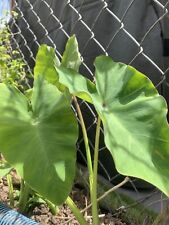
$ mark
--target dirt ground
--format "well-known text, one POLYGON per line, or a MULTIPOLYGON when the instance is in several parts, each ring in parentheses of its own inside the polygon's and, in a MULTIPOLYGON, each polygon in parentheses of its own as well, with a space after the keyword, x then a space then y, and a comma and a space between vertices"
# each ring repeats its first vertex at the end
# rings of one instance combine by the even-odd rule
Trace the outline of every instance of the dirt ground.
MULTIPOLYGON (((52 216, 51 212, 49 212, 49 209, 44 205, 39 205, 41 206, 37 207, 33 210, 33 214, 31 218, 40 223, 44 225, 47 224, 60 224, 64 225, 65 224, 76 225, 80 224, 75 220, 77 219, 71 219, 74 218, 74 217, 71 211, 68 207, 69 206, 64 205, 61 207, 59 212, 56 216, 52 216)), ((84 190, 81 190, 77 188, 74 188, 71 195, 73 199, 80 209, 83 209, 89 204, 88 199, 86 196, 86 193, 84 193, 84 190)), ((114 225, 128 225, 124 222, 119 218, 112 217, 110 213, 106 213, 102 211, 100 211, 99 216, 101 225, 107 224, 114 225)), ((84 213, 85 218, 87 219, 88 223, 92 225, 92 221, 90 209, 84 213)))
MULTIPOLYGON (((37 205, 29 212, 27 216, 39 223, 43 225, 58 225, 56 224, 65 225, 77 225, 79 224, 72 213, 68 206, 64 204, 59 209, 59 213, 58 211, 57 215, 53 215, 46 204, 42 203, 37 205)), ((90 203, 86 191, 82 188, 78 187, 74 187, 71 196, 75 202, 81 210, 85 208, 90 203)), ((102 225, 106 224, 113 225, 129 225, 129 223, 125 223, 120 217, 120 214, 115 217, 114 217, 108 212, 103 211, 105 210, 100 210, 99 212, 100 224, 102 225)), ((0 183, 0 196, 1 202, 5 203, 5 204, 9 205, 8 190, 7 182, 4 178, 0 183)), ((85 219, 86 218, 88 222, 88 223, 92 225, 91 210, 90 212, 90 209, 84 212, 85 219)))

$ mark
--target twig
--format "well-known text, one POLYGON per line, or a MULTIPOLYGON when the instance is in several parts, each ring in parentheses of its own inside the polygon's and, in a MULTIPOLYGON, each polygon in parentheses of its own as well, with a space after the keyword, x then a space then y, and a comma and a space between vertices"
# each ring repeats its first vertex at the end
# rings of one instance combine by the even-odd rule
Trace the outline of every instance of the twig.
POLYGON ((69 220, 73 218, 70 216, 64 217, 66 216, 55 216, 56 219, 67 220, 69 220))
MULTIPOLYGON (((101 218, 105 217, 105 214, 102 214, 98 215, 99 218, 101 218)), ((92 218, 92 216, 88 216, 85 218, 90 219, 92 218)))
MULTIPOLYGON (((130 180, 130 178, 129 177, 125 177, 125 179, 121 182, 107 191, 102 195, 98 198, 97 197, 97 202, 101 201, 101 200, 107 196, 107 195, 116 190, 122 186, 130 180)), ((89 209, 92 205, 93 204, 90 204, 82 210, 80 212, 82 213, 89 209)), ((72 221, 75 217, 74 215, 73 217, 61 225, 64 225, 72 221)))
MULTIPOLYGON (((113 187, 107 191, 97 199, 97 203, 98 202, 107 196, 107 195, 116 190, 122 186, 130 180, 129 177, 125 177, 125 178, 122 182, 117 185, 113 187)), ((90 206, 89 204, 88 208, 90 206)))
MULTIPOLYGON (((89 206, 88 205, 87 198, 85 196, 85 207, 89 206)), ((87 211, 86 209, 84 217, 87 218, 88 217, 87 212, 87 211)))

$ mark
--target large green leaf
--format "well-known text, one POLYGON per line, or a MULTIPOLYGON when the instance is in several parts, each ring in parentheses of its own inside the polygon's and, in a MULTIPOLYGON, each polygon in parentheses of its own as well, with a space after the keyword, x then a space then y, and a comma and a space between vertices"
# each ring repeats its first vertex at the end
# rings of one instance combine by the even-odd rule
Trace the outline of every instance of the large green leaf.
POLYGON ((104 128, 105 140, 106 145, 112 154, 117 170, 122 174, 141 178, 155 185, 169 196, 169 172, 168 168, 169 158, 169 128, 166 117, 167 109, 166 103, 163 97, 158 94, 151 81, 145 76, 133 68, 123 64, 113 62, 111 58, 104 56, 102 56, 97 58, 95 62, 96 72, 96 85, 98 96, 93 98, 94 105, 102 119, 104 128))
POLYGON ((48 83, 39 77, 35 81, 31 102, 21 93, 13 87, 0 84, 0 141, 1 151, 7 160, 19 173, 29 185, 43 196, 58 205, 64 202, 68 195, 71 189, 74 177, 75 171, 76 152, 75 147, 77 136, 77 126, 75 117, 70 107, 70 103, 57 89, 54 85, 48 83))
POLYGON ((57 69, 59 77, 59 81, 69 88, 70 92, 79 96, 79 93, 83 90, 89 98, 88 98, 94 105, 103 122, 105 141, 106 146, 110 151, 114 159, 117 170, 124 175, 137 177, 145 180, 156 186, 169 196, 169 172, 168 168, 169 162, 169 128, 166 117, 167 109, 166 103, 163 97, 159 95, 151 81, 144 75, 133 68, 124 64, 113 62, 111 58, 106 56, 98 56, 95 61, 96 73, 96 85, 91 85, 93 89, 87 88, 87 80, 79 78, 80 75, 74 71, 64 68, 62 66, 57 69))
MULTIPOLYGON (((103 122, 105 137, 105 143, 114 158, 117 170, 122 174, 141 178, 155 185, 169 196, 169 187, 168 182, 169 172, 168 168, 169 156, 169 129, 166 117, 167 108, 165 100, 158 93, 150 80, 145 76, 131 67, 123 64, 113 62, 111 58, 104 56, 98 57, 95 62, 96 72, 96 85, 76 72, 78 70, 78 66, 76 66, 76 59, 78 64, 78 48, 77 43, 73 37, 67 45, 61 67, 55 64, 50 67, 55 67, 59 81, 63 85, 67 87, 70 93, 79 97, 91 103, 93 103, 103 122)), ((45 76, 49 76, 46 72, 45 70, 45 76)))

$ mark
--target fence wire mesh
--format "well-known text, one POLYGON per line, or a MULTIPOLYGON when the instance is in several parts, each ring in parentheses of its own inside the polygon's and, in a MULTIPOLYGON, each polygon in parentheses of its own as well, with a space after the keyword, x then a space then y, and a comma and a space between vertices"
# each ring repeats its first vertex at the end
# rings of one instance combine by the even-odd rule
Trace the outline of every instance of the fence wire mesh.
MULTIPOLYGON (((37 51, 39 46, 44 43, 54 47, 57 55, 61 58, 66 41, 71 35, 75 34, 79 43, 79 47, 83 60, 83 64, 80 72, 93 81, 94 71, 93 62, 96 56, 103 54, 111 56, 115 61, 119 61, 130 64, 148 76, 169 103, 169 15, 168 11, 169 5, 169 0, 87 0, 12 0, 12 8, 18 13, 18 17, 11 17, 9 24, 12 34, 12 45, 19 50, 20 54, 27 66, 29 73, 32 74, 34 64, 37 51)), ((100 141, 99 160, 99 172, 109 181, 114 184, 118 183, 122 178, 116 171, 113 165, 109 153, 104 144, 103 134, 100 141)), ((93 149, 94 138, 93 136, 97 121, 97 116, 91 105, 81 100, 80 104, 86 123, 91 148, 93 149)), ((130 190, 134 191, 136 196, 140 198, 144 201, 149 196, 156 195, 158 191, 143 182, 132 180, 130 183, 130 190), (152 192, 141 198, 140 188, 147 189, 152 189, 152 192)), ((84 163, 86 161, 85 156, 81 131, 79 137, 77 146, 78 150, 78 160, 84 163)), ((162 200, 156 199, 149 204, 156 204, 154 203, 162 200)))

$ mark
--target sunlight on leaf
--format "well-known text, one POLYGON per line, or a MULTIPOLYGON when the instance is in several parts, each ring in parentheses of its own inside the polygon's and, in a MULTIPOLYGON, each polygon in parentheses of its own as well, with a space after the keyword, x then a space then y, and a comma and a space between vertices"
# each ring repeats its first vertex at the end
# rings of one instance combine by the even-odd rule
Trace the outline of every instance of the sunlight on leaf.
POLYGON ((71 109, 70 104, 61 92, 59 92, 55 86, 43 80, 41 76, 35 80, 35 81, 32 93, 31 101, 26 98, 23 94, 13 87, 8 85, 0 84, 0 145, 5 158, 19 173, 22 177, 31 187, 33 189, 49 200, 58 205, 64 202, 68 195, 72 187, 75 174, 76 154, 76 150, 75 146, 77 138, 78 132, 76 119, 71 109))
POLYGON ((168 180, 169 174, 168 168, 169 156, 169 128, 166 117, 167 109, 166 103, 163 97, 159 95, 151 81, 145 76, 133 68, 124 64, 113 62, 110 57, 102 56, 96 58, 95 64, 96 70, 96 81, 97 95, 92 98, 97 111, 102 119, 103 123, 105 138, 105 144, 112 154, 117 170, 124 175, 137 177, 146 180, 161 189, 165 194, 169 195, 169 184, 168 180))

